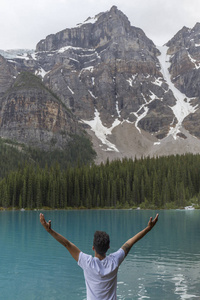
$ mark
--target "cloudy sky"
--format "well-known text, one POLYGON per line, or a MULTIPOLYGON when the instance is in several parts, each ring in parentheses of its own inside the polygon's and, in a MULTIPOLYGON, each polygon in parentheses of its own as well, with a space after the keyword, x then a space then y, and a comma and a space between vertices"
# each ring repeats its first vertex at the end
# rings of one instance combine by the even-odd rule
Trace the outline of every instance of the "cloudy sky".
POLYGON ((147 36, 158 46, 162 45, 170 39, 184 26, 191 28, 198 22, 200 22, 200 0, 0 0, 0 49, 20 49, 18 48, 34 49, 37 43, 48 35, 62 30, 66 28, 71 28, 84 21, 89 17, 93 17, 100 12, 105 12, 115 5, 127 16, 133 26, 143 29, 147 36))

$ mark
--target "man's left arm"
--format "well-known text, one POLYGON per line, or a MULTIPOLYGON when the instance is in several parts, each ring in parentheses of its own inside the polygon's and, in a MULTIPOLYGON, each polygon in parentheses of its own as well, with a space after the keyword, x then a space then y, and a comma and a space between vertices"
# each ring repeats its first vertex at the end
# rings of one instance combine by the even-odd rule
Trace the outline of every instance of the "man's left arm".
POLYGON ((125 256, 127 256, 127 255, 134 244, 144 237, 150 230, 154 227, 158 220, 158 213, 155 218, 153 219, 155 220, 152 220, 152 216, 150 219, 148 223, 148 226, 131 238, 121 247, 124 251, 125 252, 125 256))
POLYGON ((79 248, 75 245, 72 243, 67 239, 52 229, 51 228, 51 223, 50 219, 47 223, 46 221, 43 214, 41 212, 40 214, 40 221, 41 223, 48 233, 50 233, 52 236, 53 237, 66 248, 75 260, 78 261, 80 252, 81 252, 79 248))

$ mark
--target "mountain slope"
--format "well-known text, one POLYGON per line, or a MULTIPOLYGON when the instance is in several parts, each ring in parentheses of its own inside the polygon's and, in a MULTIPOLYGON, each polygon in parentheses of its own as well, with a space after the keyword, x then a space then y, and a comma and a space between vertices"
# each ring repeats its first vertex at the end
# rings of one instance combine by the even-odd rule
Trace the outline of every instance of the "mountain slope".
POLYGON ((67 107, 60 101, 58 97, 45 87, 40 78, 30 73, 25 72, 21 72, 16 78, 14 82, 1 99, 0 106, 0 133, 1 137, 9 139, 17 140, 18 142, 37 147, 48 150, 50 147, 64 149, 71 139, 72 134, 73 135, 81 134, 81 129, 75 117, 67 107))

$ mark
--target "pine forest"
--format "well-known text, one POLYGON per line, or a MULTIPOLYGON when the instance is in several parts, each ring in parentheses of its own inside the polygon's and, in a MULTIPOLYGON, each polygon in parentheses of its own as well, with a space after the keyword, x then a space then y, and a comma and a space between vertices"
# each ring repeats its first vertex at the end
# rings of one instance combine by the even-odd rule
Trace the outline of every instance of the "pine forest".
POLYGON ((74 166, 70 165, 63 168, 57 163, 43 167, 35 164, 26 162, 8 173, 0 179, 0 208, 14 208, 39 209, 43 208, 56 209, 83 208, 138 208, 136 207, 151 209, 158 208, 162 209, 177 208, 183 208, 184 206, 193 204, 196 208, 200 208, 200 155, 187 154, 173 156, 154 158, 129 159, 117 160, 98 165, 91 163, 84 164, 79 162, 74 166))

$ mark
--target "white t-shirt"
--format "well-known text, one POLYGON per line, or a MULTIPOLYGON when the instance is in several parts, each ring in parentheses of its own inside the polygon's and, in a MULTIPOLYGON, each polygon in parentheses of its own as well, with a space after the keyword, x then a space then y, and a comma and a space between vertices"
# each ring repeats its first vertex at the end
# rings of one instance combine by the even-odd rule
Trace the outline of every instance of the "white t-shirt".
POLYGON ((85 280, 87 293, 87 300, 116 300, 117 298, 116 294, 117 284, 117 274, 118 268, 125 256, 124 250, 120 248, 118 251, 106 256, 103 260, 99 260, 97 257, 93 257, 82 252, 80 252, 79 256, 78 265, 83 269, 84 273, 85 280))

